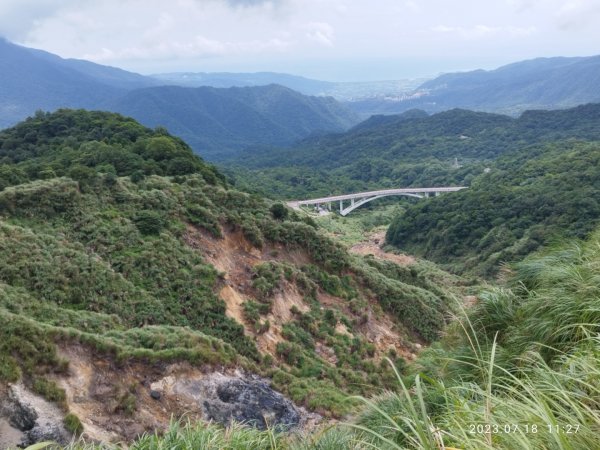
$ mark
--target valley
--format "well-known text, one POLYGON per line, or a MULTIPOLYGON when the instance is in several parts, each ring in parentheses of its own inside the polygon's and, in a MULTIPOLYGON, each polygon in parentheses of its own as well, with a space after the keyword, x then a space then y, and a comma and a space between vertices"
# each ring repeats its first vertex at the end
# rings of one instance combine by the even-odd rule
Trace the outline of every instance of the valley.
MULTIPOLYGON (((320 226, 308 216, 291 211, 277 203, 232 189, 216 169, 194 156, 188 146, 160 130, 151 131, 127 118, 113 114, 62 110, 52 114, 42 114, 2 133, 5 175, 20 174, 20 178, 3 178, 7 185, 0 195, 2 222, 2 314, 7 341, 2 348, 2 380, 12 382, 22 379, 25 392, 46 397, 76 417, 89 439, 130 440, 138 433, 167 425, 164 419, 191 406, 174 407, 172 392, 159 404, 150 399, 151 387, 165 377, 187 380, 179 365, 191 364, 191 380, 201 380, 192 367, 200 365, 205 373, 231 377, 235 368, 241 381, 252 374, 270 379, 271 386, 317 417, 343 418, 358 406, 342 399, 351 394, 367 395, 394 383, 393 369, 384 360, 390 357, 401 371, 423 344, 435 338, 451 306, 450 295, 464 291, 460 279, 418 263, 380 273, 377 262, 349 253, 345 247, 320 232, 320 226), (26 339, 37 349, 28 355, 20 353, 26 339), (32 146, 23 139, 34 131, 37 140, 32 146), (63 149, 66 141, 79 148, 78 153, 63 149), (101 380, 90 379, 90 373, 104 373, 101 380), (425 277, 424 273, 438 274, 437 282, 425 277), (95 361, 80 360, 91 352, 95 361)), ((212 417, 214 406, 197 406, 197 417, 212 417)), ((47 436, 65 443, 65 430, 47 436)), ((226 424, 233 416, 222 411, 218 417, 226 424)), ((32 437, 35 429, 19 429, 32 437)))
MULTIPOLYGON (((393 418, 391 436, 384 411, 401 409, 411 424, 460 420, 462 433, 468 433, 469 409, 485 397, 480 387, 491 374, 484 369, 498 351, 498 370, 533 370, 516 385, 528 393, 526 398, 512 397, 513 381, 498 376, 492 399, 499 407, 494 417, 499 425, 515 407, 541 428, 547 419, 535 408, 541 396, 575 389, 563 383, 562 358, 574 351, 580 368, 594 374, 596 360, 586 352, 587 333, 596 328, 593 307, 579 308, 577 301, 593 302, 585 287, 595 278, 595 170, 598 153, 593 127, 582 120, 573 121, 580 139, 587 131, 589 140, 568 140, 569 127, 550 144, 534 130, 523 149, 508 150, 450 169, 466 175, 485 164, 492 170, 468 179, 469 189, 419 199, 387 197, 368 202, 347 216, 289 209, 280 201, 242 191, 215 167, 196 156, 185 142, 160 129, 151 130, 119 114, 62 109, 54 113, 41 113, 1 133, 0 252, 0 379, 5 393, 0 408, 5 446, 52 440, 69 449, 95 448, 94 443, 130 442, 142 446, 189 434, 189 439, 217 438, 216 448, 235 439, 277 442, 285 449, 318 448, 328 442, 347 449, 351 439, 362 449, 394 439, 411 447, 428 448, 393 418), (512 232, 532 218, 516 210, 522 200, 561 210, 559 214, 540 212, 532 230, 519 237, 517 251, 483 258, 487 240, 479 237, 488 219, 475 220, 483 213, 513 217, 512 232), (525 239, 543 226, 587 240, 561 250, 540 249, 525 239), (570 325, 587 331, 545 335, 564 319, 546 299, 562 294, 570 325), (425 256, 412 246, 439 224, 459 235, 448 242, 438 228, 428 248, 442 253, 425 256), (460 259, 457 242, 477 251, 480 259, 468 258, 477 270, 449 264, 460 259), (412 411, 415 392, 437 416, 412 411), (524 261, 501 267, 507 256, 520 259, 534 252, 524 261), (545 376, 556 377, 557 386, 545 386, 545 376), (468 408, 439 406, 438 399, 468 408), (537 199, 537 195, 552 195, 553 201, 537 199), (542 359, 529 361, 531 351, 542 359)), ((591 409, 583 419, 586 428, 574 443, 592 443, 597 418, 591 409)), ((482 448, 485 437, 449 433, 443 439, 482 448)), ((595 121, 594 106, 559 113, 568 124, 572 115, 595 121)), ((598 386, 594 382, 575 388, 589 390, 592 399, 598 386)), ((495 253, 502 235, 496 235, 489 245, 495 253)), ((501 445, 512 449, 514 442, 508 434, 501 445)), ((419 439, 440 439, 433 431, 419 439)), ((539 435, 540 446, 552 435, 539 435)), ((580 408, 575 396, 569 408, 580 408)))
MULTIPOLYGON (((0 38, 0 450, 151 450, 364 450, 369 449, 586 450, 600 447, 600 110, 598 57, 540 58, 483 70, 393 81, 333 82, 276 72, 170 71, 151 76, 20 46, 0 38)), ((201 7, 243 16, 258 7, 284 21, 285 12, 269 2, 207 3, 201 7)), ((312 22, 300 27, 308 39, 332 49, 335 34, 328 24, 312 22)), ((249 51, 248 42, 218 46, 197 36, 184 52, 207 43, 221 52, 249 51)), ((439 26, 437 34, 454 30, 439 26)))

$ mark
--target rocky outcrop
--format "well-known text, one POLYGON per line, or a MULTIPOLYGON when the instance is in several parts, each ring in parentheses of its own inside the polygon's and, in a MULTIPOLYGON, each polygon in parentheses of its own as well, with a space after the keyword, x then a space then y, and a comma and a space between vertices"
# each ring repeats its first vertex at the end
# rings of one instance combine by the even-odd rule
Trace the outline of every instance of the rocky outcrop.
POLYGON ((63 423, 63 413, 59 408, 29 391, 22 384, 15 384, 4 388, 0 397, 0 450, 17 447, 24 447, 42 441, 53 441, 65 446, 71 439, 71 435, 65 429, 63 423))
POLYGON ((82 422, 84 429, 83 438, 99 442, 112 443, 132 441, 144 433, 160 432, 166 430, 172 420, 181 418, 185 421, 212 421, 226 425, 234 421, 258 427, 301 428, 313 428, 323 419, 318 414, 310 413, 294 404, 270 386, 269 380, 243 370, 224 367, 197 367, 187 362, 149 364, 145 361, 129 361, 116 363, 107 358, 96 355, 83 346, 71 345, 60 348, 60 356, 69 362, 69 374, 57 376, 55 380, 59 387, 65 390, 68 407, 82 422))
POLYGON ((203 403, 205 418, 224 424, 228 424, 232 421, 248 424, 264 430, 268 427, 288 429, 297 426, 300 422, 301 416, 293 403, 271 388, 267 382, 256 377, 237 378, 229 377, 212 377, 204 381, 205 399, 203 403))
POLYGON ((174 396, 189 403, 195 404, 196 408, 201 410, 202 419, 212 421, 227 425, 234 421, 263 429, 267 427, 289 429, 299 425, 304 422, 308 414, 282 395, 271 388, 267 380, 254 375, 246 374, 236 371, 236 373, 226 374, 215 372, 196 378, 181 378, 167 377, 157 382, 152 384, 152 390, 168 396, 174 396))

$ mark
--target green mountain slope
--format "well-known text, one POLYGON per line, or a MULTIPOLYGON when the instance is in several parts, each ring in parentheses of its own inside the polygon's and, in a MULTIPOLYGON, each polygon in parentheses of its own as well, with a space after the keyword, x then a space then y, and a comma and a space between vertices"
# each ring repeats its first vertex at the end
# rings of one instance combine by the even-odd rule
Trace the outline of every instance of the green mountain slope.
POLYGON ((389 226, 387 241, 407 251, 448 265, 460 270, 473 270, 486 275, 495 274, 501 263, 519 260, 537 248, 564 237, 586 237, 600 222, 600 143, 557 142, 552 144, 529 147, 504 155, 494 163, 490 171, 474 178, 468 190, 412 205, 389 226))
POLYGON ((241 186, 252 187, 262 193, 277 198, 293 199, 304 196, 308 197, 390 187, 421 187, 439 184, 454 185, 466 185, 496 158, 504 153, 536 143, 549 142, 566 139, 599 140, 600 104, 589 104, 566 110, 552 111, 527 111, 517 119, 500 115, 462 110, 452 110, 425 117, 409 112, 396 117, 374 118, 364 122, 346 133, 317 137, 303 141, 293 148, 242 154, 239 158, 229 162, 230 172, 241 186))
POLYGON ((566 110, 525 112, 517 119, 500 115, 460 110, 453 110, 422 118, 372 119, 344 134, 326 136, 305 141, 299 147, 285 151, 285 163, 280 163, 280 156, 267 152, 246 160, 246 165, 254 168, 248 171, 238 167, 229 170, 239 186, 252 187, 267 195, 288 199, 389 188, 463 185, 471 189, 427 201, 406 202, 406 212, 396 219, 389 230, 387 242, 406 252, 430 259, 458 271, 468 270, 488 276, 495 275, 502 263, 518 260, 534 250, 562 236, 585 237, 598 221, 598 197, 595 168, 597 163, 597 144, 600 140, 600 104, 589 104, 566 110))
MULTIPOLYGON (((463 448, 468 450, 563 448, 576 450, 596 448, 598 443, 600 382, 598 285, 597 281, 600 258, 598 233, 588 241, 568 244, 515 265, 504 286, 486 289, 468 310, 462 312, 448 328, 440 342, 424 350, 406 375, 398 377, 397 388, 365 401, 360 413, 347 424, 337 424, 297 433, 281 433, 273 430, 259 431, 236 425, 224 430, 217 426, 186 422, 173 423, 165 435, 149 433, 137 438, 130 448, 141 450, 149 449, 194 448, 219 449, 278 448, 289 450, 346 449, 366 448, 399 449, 463 448)), ((80 441, 65 447, 70 450, 89 450, 99 448, 80 441)))
MULTIPOLYGON (((273 386, 301 405, 325 415, 341 416, 351 411, 356 404, 342 401, 350 393, 372 393, 394 382, 393 372, 381 359, 389 354, 401 368, 414 343, 434 340, 446 321, 451 292, 460 293, 460 280, 423 263, 405 267, 351 255, 344 247, 330 239, 310 220, 267 200, 232 189, 217 171, 193 154, 186 144, 160 130, 149 130, 131 119, 110 113, 62 110, 52 114, 40 114, 0 134, 2 187, 0 201, 0 386, 20 379, 26 387, 69 408, 73 393, 67 389, 70 374, 65 353, 88 354, 112 367, 104 376, 118 377, 123 364, 141 364, 149 374, 168 364, 185 362, 206 371, 232 367, 271 378, 273 386)), ((116 404, 106 420, 123 421, 126 413, 135 415, 136 405, 144 400, 148 388, 115 389, 102 398, 103 409, 116 404)), ((91 416, 80 419, 89 425, 91 416)))
POLYGON ((133 91, 118 99, 105 104, 103 108, 132 116, 147 126, 165 126, 173 133, 183 138, 196 150, 212 160, 221 159, 249 146, 272 145, 287 145, 316 132, 343 131, 357 122, 356 115, 331 98, 306 96, 278 85, 269 86, 221 89, 206 87, 199 88, 159 87, 133 91))

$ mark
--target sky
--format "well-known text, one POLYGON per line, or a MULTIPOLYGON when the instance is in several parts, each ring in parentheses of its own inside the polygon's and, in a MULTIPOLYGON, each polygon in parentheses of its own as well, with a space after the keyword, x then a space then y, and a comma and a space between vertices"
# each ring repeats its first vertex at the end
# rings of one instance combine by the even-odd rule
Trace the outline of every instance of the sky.
POLYGON ((170 72, 242 72, 275 71, 334 81, 371 81, 435 76, 440 73, 481 68, 490 69, 512 62, 538 57, 561 56, 582 56, 600 54, 600 0, 0 0, 0 35, 16 43, 45 50, 64 57, 85 59, 146 74, 170 72))

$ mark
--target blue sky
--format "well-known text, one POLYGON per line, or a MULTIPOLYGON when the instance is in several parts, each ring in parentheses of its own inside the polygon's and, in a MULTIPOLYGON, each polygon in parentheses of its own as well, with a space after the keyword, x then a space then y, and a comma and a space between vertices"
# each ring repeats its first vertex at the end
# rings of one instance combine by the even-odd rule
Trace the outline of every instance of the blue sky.
POLYGON ((68 57, 82 58, 143 73, 182 71, 275 71, 293 73, 321 79, 348 81, 395 79, 436 75, 441 72, 496 67, 510 62, 542 56, 570 56, 600 54, 600 0, 231 0, 0 0, 0 33, 12 41, 68 57))

